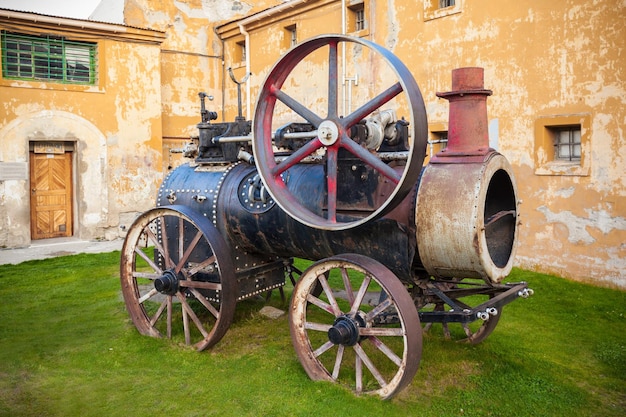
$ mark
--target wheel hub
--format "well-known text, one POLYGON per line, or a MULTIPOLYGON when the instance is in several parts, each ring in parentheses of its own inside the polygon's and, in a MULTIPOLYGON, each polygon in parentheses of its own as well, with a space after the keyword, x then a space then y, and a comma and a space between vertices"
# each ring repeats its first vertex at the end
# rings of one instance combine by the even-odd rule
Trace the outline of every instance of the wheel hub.
POLYGON ((167 295, 174 295, 178 290, 178 284, 179 280, 175 273, 171 270, 166 270, 162 276, 154 280, 154 285, 155 289, 161 293, 167 295))
POLYGON ((337 318, 332 326, 328 331, 328 337, 331 342, 337 345, 352 346, 356 345, 359 339, 359 327, 364 327, 364 323, 359 318, 355 319, 345 315, 337 318))
POLYGON ((333 121, 329 120, 325 120, 319 124, 318 131, 318 138, 324 146, 330 146, 334 144, 337 140, 339 136, 339 130, 337 126, 333 121))

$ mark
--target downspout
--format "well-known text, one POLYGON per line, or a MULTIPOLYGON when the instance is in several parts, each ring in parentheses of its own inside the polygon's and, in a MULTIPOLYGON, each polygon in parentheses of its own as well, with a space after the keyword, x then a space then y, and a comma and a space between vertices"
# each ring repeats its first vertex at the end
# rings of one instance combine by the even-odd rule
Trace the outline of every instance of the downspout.
MULTIPOLYGON (((346 69, 346 44, 344 41, 342 44, 342 114, 347 115, 346 103, 347 99, 346 84, 346 76, 347 78, 346 69)), ((347 31, 347 23, 346 4, 346 0, 342 0, 342 26, 341 30, 342 35, 346 35, 347 31)))
POLYGON ((217 27, 214 27, 213 30, 217 38, 221 43, 221 65, 222 73, 221 78, 222 82, 221 89, 221 120, 225 122, 225 79, 226 75, 225 70, 225 56, 224 52, 225 48, 225 43, 223 39, 222 39, 217 31, 217 27))
MULTIPOLYGON (((308 0, 292 0, 253 15, 240 21, 238 25, 240 33, 244 36, 245 42, 245 50, 246 58, 245 60, 246 74, 251 74, 250 47, 250 36, 246 29, 247 25, 253 22, 273 15, 287 9, 292 8, 310 1, 308 0)), ((246 116, 247 120, 251 120, 251 81, 249 77, 246 82, 246 116)))
MULTIPOLYGON (((246 75, 251 74, 250 51, 250 38, 249 34, 246 30, 243 21, 238 24, 240 33, 244 35, 245 61, 246 75)), ((251 98, 250 100, 251 92, 251 87, 250 78, 248 77, 246 81, 246 120, 251 120, 251 98)))

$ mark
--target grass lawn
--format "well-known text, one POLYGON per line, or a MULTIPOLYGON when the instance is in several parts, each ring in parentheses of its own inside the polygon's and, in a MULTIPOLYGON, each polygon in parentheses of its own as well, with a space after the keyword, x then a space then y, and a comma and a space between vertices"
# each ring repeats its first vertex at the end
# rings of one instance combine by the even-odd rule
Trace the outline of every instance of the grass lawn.
MULTIPOLYGON (((358 397, 334 384, 310 381, 301 367, 291 345, 287 316, 272 321, 257 313, 265 304, 259 300, 239 303, 235 322, 217 347, 201 353, 167 340, 140 336, 130 322, 120 295, 118 251, 109 254, 79 255, 0 266, 0 416, 127 416, 160 415, 183 416, 618 416, 626 416, 626 292, 594 287, 540 274, 515 269, 509 281, 527 281, 535 291, 533 298, 517 300, 506 307, 494 334, 477 346, 449 342, 436 332, 425 336, 421 366, 411 386, 388 402, 369 396, 358 397)), ((277 293, 268 304, 286 310, 277 293)))

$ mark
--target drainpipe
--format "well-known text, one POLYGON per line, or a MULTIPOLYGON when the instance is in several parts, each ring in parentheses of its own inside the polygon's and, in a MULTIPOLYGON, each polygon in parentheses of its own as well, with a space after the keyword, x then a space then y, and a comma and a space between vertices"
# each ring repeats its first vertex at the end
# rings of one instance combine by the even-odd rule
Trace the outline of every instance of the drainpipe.
MULTIPOLYGON (((347 98, 346 94, 346 44, 344 41, 342 44, 342 113, 347 116, 346 106, 346 102, 347 98)), ((342 35, 346 35, 347 31, 347 25, 346 4, 346 0, 342 0, 342 6, 341 4, 342 12, 342 35)))
MULTIPOLYGON (((305 3, 310 0, 292 0, 253 15, 240 21, 238 25, 240 33, 244 36, 245 42, 245 49, 246 57, 245 62, 246 70, 246 74, 251 74, 250 49, 250 36, 246 29, 246 26, 255 21, 257 21, 305 3)), ((246 83, 246 116, 247 120, 251 120, 251 83, 249 77, 246 83)))
POLYGON ((251 92, 251 84, 249 79, 248 74, 251 74, 250 53, 250 38, 249 34, 246 30, 243 22, 240 22, 238 26, 239 26, 240 33, 244 35, 245 60, 246 74, 247 79, 246 80, 246 120, 251 120, 251 102, 250 98, 251 92))

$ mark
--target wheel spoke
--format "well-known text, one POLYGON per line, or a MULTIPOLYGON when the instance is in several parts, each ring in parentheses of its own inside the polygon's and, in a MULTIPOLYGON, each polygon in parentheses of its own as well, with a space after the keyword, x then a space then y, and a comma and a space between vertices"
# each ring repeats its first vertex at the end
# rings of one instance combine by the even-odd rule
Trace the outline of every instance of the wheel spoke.
POLYGON ((384 301, 380 302, 375 308, 365 315, 365 320, 368 322, 372 321, 375 317, 381 313, 394 303, 392 301, 388 296, 384 301))
POLYGON ((373 154, 362 146, 358 144, 351 139, 346 136, 348 135, 343 135, 340 144, 343 147, 358 158, 376 170, 393 182, 393 183, 398 184, 401 179, 401 174, 394 170, 393 168, 386 164, 373 154))
POLYGON ((378 382, 381 387, 386 387, 387 383, 379 371, 371 360, 367 354, 363 349, 360 344, 356 344, 353 348, 358 356, 378 382))
MULTIPOLYGON (((155 242, 159 250, 164 258, 166 268, 172 268, 174 264, 169 255, 169 249, 167 244, 161 246, 155 236, 155 242)), ((168 242, 167 234, 167 230, 164 215, 159 218, 159 224, 163 243, 164 242, 168 242)))
POLYGON ((344 288, 347 294, 347 298, 350 305, 352 306, 354 303, 354 294, 352 289, 352 285, 346 268, 341 268, 340 270, 342 277, 344 288))
POLYGON ((150 273, 133 271, 132 276, 132 277, 137 278, 144 278, 152 280, 159 278, 162 274, 156 273, 150 273))
POLYGON ((167 296, 167 323, 166 334, 169 339, 173 338, 172 337, 172 331, 173 309, 173 303, 172 296, 167 296))
MULTIPOLYGON (((208 333, 202 324, 202 323, 193 310, 189 305, 185 297, 179 292, 176 294, 182 305, 183 311, 187 313, 188 318, 191 318, 196 327, 202 334, 206 338, 208 335, 208 333)), ((186 338, 188 332, 189 334, 189 329, 187 329, 186 334, 186 338)), ((191 344, 190 342, 186 344, 191 344)), ((188 328, 189 326, 185 326, 188 328)))
POLYGON ((474 335, 473 334, 470 328, 468 323, 462 323, 462 326, 465 333, 468 338, 470 338, 474 335))
POLYGON ((213 316, 213 317, 217 318, 219 317, 219 313, 217 309, 197 290, 193 288, 190 290, 195 297, 213 316))
POLYGON ((405 335, 404 329, 400 328, 389 328, 375 327, 369 328, 360 328, 359 335, 364 336, 392 336, 401 337, 405 335))
POLYGON ((357 355, 355 359, 355 377, 356 385, 355 389, 357 393, 361 393, 363 390, 363 386, 362 379, 363 375, 362 368, 362 362, 361 357, 357 355))
POLYGON ((158 320, 162 314, 166 306, 167 302, 167 300, 164 300, 157 311, 156 312, 150 320, 151 325, 154 325, 158 320))
POLYGON ((330 222, 336 223, 337 195, 337 191, 338 153, 336 147, 329 147, 327 150, 327 209, 328 213, 327 218, 330 222))
POLYGON ((310 303, 315 305, 321 309, 335 316, 338 316, 335 312, 333 307, 329 304, 311 294, 308 294, 306 300, 310 303))
POLYGON ((357 312, 362 302, 371 281, 371 277, 368 275, 366 275, 363 280, 359 290, 351 306, 350 315, 354 316, 357 312))
POLYGON ((338 41, 329 42, 329 58, 328 91, 328 118, 333 118, 337 116, 338 98, 338 68, 337 51, 338 41))
POLYGON ((342 312, 335 298, 333 291, 330 287, 326 278, 325 274, 320 274, 318 277, 319 282, 321 283, 324 291, 329 300, 329 302, 332 308, 332 312, 337 318, 342 312))
MULTIPOLYGON (((179 222, 178 229, 179 233, 178 240, 178 256, 179 264, 182 257, 183 259, 184 251, 184 219, 181 217, 179 217, 179 222)), ((176 272, 180 272, 179 268, 176 272)))
POLYGON ((153 244, 158 252, 163 258, 165 262, 166 268, 170 268, 174 264, 173 262, 167 253, 167 248, 161 244, 161 242, 149 227, 144 228, 144 232, 147 236, 148 240, 153 244))
POLYGON ((337 354, 335 359, 335 363, 333 368, 332 377, 333 380, 337 380, 341 366, 342 361, 345 348, 343 345, 339 345, 338 348, 337 354))
POLYGON ((145 261, 148 263, 151 268, 159 274, 159 276, 163 274, 163 272, 152 260, 145 254, 141 248, 137 247, 135 247, 134 252, 138 255, 145 261))
POLYGON ((182 317, 185 342, 186 346, 191 344, 191 339, 189 321, 188 313, 183 303, 182 310, 182 317))
POLYGON ((179 281, 179 286, 182 288, 196 288, 212 290, 219 291, 223 288, 221 283, 208 282, 202 281, 184 280, 179 281))
POLYGON ((334 345, 332 342, 328 341, 325 343, 313 352, 314 356, 317 357, 318 357, 333 347, 334 345))
POLYGON ((214 255, 199 264, 188 270, 188 275, 191 276, 195 275, 197 272, 201 270, 214 263, 215 263, 216 259, 214 255))
POLYGON ((179 273, 186 263, 190 255, 196 247, 203 235, 202 231, 198 231, 193 240, 189 244, 180 258, 178 264, 177 264, 174 272, 179 273))
POLYGON ((322 118, 317 115, 307 108, 302 104, 292 97, 286 93, 272 85, 271 89, 271 93, 280 101, 296 113, 302 117, 316 128, 317 128, 322 121, 322 118))
POLYGON ((305 322, 304 327, 305 329, 310 330, 325 332, 329 332, 328 331, 332 326, 329 324, 318 323, 312 322, 305 322))
POLYGON ((384 343, 376 337, 370 337, 368 340, 378 349, 382 352, 395 364, 399 367, 402 366, 402 359, 392 350, 384 343))
POLYGON ((144 302, 159 293, 158 292, 156 289, 152 288, 151 290, 142 296, 137 300, 139 304, 145 303, 144 302))
POLYGON ((273 168, 272 167, 271 174, 275 180, 279 179, 281 174, 323 146, 321 142, 316 138, 309 141, 302 147, 290 155, 273 168))
POLYGON ((378 109, 391 100, 404 90, 398 81, 382 93, 360 107, 352 113, 342 119, 341 120, 346 131, 376 110, 378 109))

